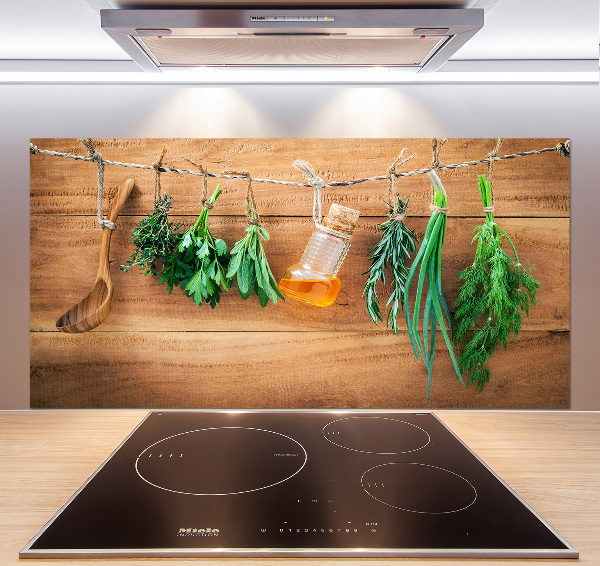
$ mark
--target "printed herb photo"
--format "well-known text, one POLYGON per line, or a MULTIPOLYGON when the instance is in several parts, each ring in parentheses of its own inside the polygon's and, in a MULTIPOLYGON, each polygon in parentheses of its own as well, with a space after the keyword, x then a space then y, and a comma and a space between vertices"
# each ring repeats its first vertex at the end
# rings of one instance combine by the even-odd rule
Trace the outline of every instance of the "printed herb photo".
POLYGON ((570 318, 569 176, 570 142, 567 138, 489 138, 470 139, 408 138, 380 139, 183 139, 32 139, 30 145, 31 302, 30 321, 32 408, 366 408, 565 408, 569 406, 570 318))

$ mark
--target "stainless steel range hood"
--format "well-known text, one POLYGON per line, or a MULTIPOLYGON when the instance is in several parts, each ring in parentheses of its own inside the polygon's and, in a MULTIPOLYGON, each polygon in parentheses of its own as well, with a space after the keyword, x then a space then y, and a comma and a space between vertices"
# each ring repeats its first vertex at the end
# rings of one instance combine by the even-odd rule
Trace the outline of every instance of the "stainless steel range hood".
POLYGON ((483 10, 446 8, 426 9, 392 8, 331 8, 311 7, 257 8, 231 7, 187 9, 121 9, 101 10, 102 27, 144 70, 153 72, 202 67, 367 67, 378 66, 400 68, 415 72, 436 70, 483 26, 483 10))

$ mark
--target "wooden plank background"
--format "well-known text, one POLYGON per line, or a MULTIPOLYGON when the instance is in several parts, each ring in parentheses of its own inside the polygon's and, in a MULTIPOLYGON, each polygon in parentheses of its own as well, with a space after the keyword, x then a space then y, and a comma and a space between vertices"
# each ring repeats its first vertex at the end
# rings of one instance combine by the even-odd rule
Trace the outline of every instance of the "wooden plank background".
MULTIPOLYGON (((339 274, 343 287, 334 306, 324 308, 312 307, 290 300, 261 309, 255 296, 242 302, 234 285, 214 311, 207 305, 198 308, 179 288, 170 295, 155 280, 117 269, 131 254, 130 230, 152 209, 155 172, 107 165, 105 173, 105 207, 126 176, 133 176, 137 184, 118 221, 110 246, 115 293, 111 314, 101 326, 87 334, 69 335, 56 331, 55 320, 89 292, 97 270, 100 236, 96 218, 96 164, 35 154, 31 158, 31 407, 133 407, 410 408, 426 406, 426 369, 414 356, 405 332, 395 336, 369 321, 362 296, 368 252, 377 242, 377 224, 384 220, 388 181, 367 182, 349 187, 325 188, 323 210, 335 201, 362 211, 350 252, 339 274)), ((493 181, 497 219, 513 239, 522 260, 531 261, 541 286, 537 306, 526 321, 518 341, 491 360, 492 380, 483 394, 458 383, 441 336, 439 336, 430 407, 569 407, 569 160, 551 152, 501 162, 494 165, 493 181)), ((431 161, 431 139, 99 139, 93 142, 105 159, 151 165, 166 146, 165 166, 190 169, 188 158, 215 173, 228 169, 249 170, 254 177, 306 182, 292 164, 295 159, 307 159, 325 181, 346 180, 384 174, 402 148, 417 154, 403 169, 427 167, 431 161)), ((258 209, 271 238, 265 247, 273 272, 279 278, 286 266, 298 260, 312 231, 312 189, 253 183, 258 209)), ((455 275, 473 260, 472 229, 483 220, 477 185, 477 174, 488 171, 485 164, 440 173, 448 194, 449 217, 443 257, 443 288, 449 305, 455 300, 459 286, 455 275)), ((244 234, 245 181, 220 181, 223 192, 211 214, 211 230, 231 245, 244 234)), ((165 173, 161 175, 162 189, 174 197, 172 219, 188 228, 198 216, 201 178, 165 173)), ((422 236, 429 218, 430 186, 425 175, 397 180, 397 191, 411 198, 407 224, 422 236)), ((495 147, 495 139, 449 139, 439 154, 443 164, 484 158, 495 147)), ((554 146, 563 139, 506 139, 499 155, 554 146)), ((85 155, 87 150, 75 139, 34 139, 38 148, 85 155)))

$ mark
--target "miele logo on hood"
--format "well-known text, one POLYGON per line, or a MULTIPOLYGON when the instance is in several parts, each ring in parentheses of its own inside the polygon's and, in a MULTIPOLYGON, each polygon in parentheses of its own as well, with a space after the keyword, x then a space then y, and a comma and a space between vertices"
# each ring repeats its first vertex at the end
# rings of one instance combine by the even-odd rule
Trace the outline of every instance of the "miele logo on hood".
POLYGON ((214 537, 219 535, 219 529, 209 528, 180 528, 177 536, 185 537, 194 536, 201 536, 206 537, 210 536, 214 537))

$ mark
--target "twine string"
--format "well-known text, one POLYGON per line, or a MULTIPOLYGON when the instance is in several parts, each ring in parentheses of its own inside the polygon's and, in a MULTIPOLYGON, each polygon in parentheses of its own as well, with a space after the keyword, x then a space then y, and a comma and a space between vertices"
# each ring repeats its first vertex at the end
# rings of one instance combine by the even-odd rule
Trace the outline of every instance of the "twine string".
POLYGON ((164 157, 167 151, 167 147, 163 147, 162 151, 158 159, 153 163, 153 167, 155 170, 154 202, 160 202, 162 198, 161 183, 160 178, 162 163, 164 157))
POLYGON ((323 225, 321 188, 329 185, 325 183, 323 179, 317 176, 310 163, 304 160, 294 160, 293 165, 305 175, 309 181, 309 185, 313 187, 313 220, 317 229, 328 234, 333 235, 347 240, 351 239, 351 235, 333 229, 327 226, 323 225))
POLYGON ((200 203, 202 207, 206 208, 208 210, 212 209, 213 205, 208 201, 208 178, 209 172, 200 164, 196 163, 190 159, 186 158, 186 161, 193 165, 199 172, 202 175, 203 179, 201 195, 200 203))
POLYGON ((447 142, 447 138, 444 138, 438 142, 438 140, 434 138, 432 141, 432 161, 430 165, 430 170, 437 170, 441 168, 439 156, 443 145, 447 142))
MULTIPOLYGON (((448 138, 444 138, 438 142, 438 140, 434 138, 431 145, 432 147, 432 161, 428 170, 429 171, 436 171, 442 169, 439 157, 441 150, 443 146, 446 142, 448 138)), ((431 202, 429 206, 430 210, 438 212, 443 214, 447 214, 448 210, 446 207, 440 207, 435 204, 435 189, 432 182, 431 187, 431 202)))
POLYGON ((244 170, 240 171, 229 170, 222 172, 225 175, 236 176, 247 180, 247 185, 245 201, 246 203, 246 215, 248 224, 253 225, 260 226, 260 219, 253 190, 251 172, 244 170))
MULTIPOLYGON (((563 157, 570 157, 570 142, 568 140, 552 147, 544 148, 495 157, 493 161, 498 161, 542 154, 548 152, 557 152, 563 157)), ((205 175, 212 178, 235 180, 245 180, 238 177, 169 167, 163 166, 158 169, 163 173, 167 172, 184 175, 201 176, 205 175)), ((35 155, 43 155, 66 158, 78 161, 94 161, 89 156, 85 156, 40 149, 30 142, 30 154, 35 155)), ((366 182, 388 180, 390 175, 386 174, 341 181, 331 181, 327 183, 327 187, 349 186, 366 182)), ((252 178, 254 183, 265 183, 302 188, 311 187, 310 183, 301 183, 274 179, 252 178)), ((488 158, 458 163, 437 166, 438 171, 448 170, 490 163, 488 158)), ((150 165, 122 162, 112 160, 102 159, 105 165, 117 166, 149 170, 155 169, 150 165)), ((396 179, 417 175, 425 174, 432 169, 429 167, 405 172, 395 173, 396 179)))
POLYGON ((312 186, 314 190, 313 195, 313 220, 316 226, 318 227, 322 226, 322 200, 321 189, 327 186, 323 179, 317 176, 311 164, 307 161, 298 159, 293 162, 293 165, 306 176, 310 186, 312 186))
POLYGON ((490 186, 491 201, 491 205, 487 206, 483 209, 485 213, 493 213, 495 209, 495 201, 492 182, 493 168, 493 164, 496 156, 501 146, 502 142, 502 138, 497 138, 495 147, 492 151, 488 153, 489 162, 488 163, 488 179, 490 186))
POLYGON ((101 228, 107 228, 114 231, 117 225, 104 217, 102 208, 104 187, 104 161, 101 154, 96 151, 90 138, 80 139, 79 140, 88 150, 88 156, 90 160, 96 162, 98 167, 97 178, 97 212, 98 222, 101 228))
MULTIPOLYGON (((350 186, 366 182, 396 179, 417 175, 425 174, 432 170, 440 171, 449 170, 483 164, 490 165, 492 161, 498 161, 542 154, 548 152, 557 152, 561 157, 570 158, 570 140, 566 140, 554 146, 500 156, 494 155, 481 159, 451 164, 441 165, 439 158, 440 151, 446 140, 432 140, 432 162, 430 167, 397 173, 397 168, 401 163, 397 165, 393 172, 389 168, 386 174, 341 181, 331 181, 326 183, 314 173, 309 164, 310 169, 304 170, 295 164, 300 163, 308 163, 299 159, 293 163, 308 177, 308 183, 301 183, 274 179, 254 178, 226 174, 226 172, 219 174, 210 173, 201 166, 198 171, 167 167, 163 165, 157 166, 123 162, 104 159, 93 147, 90 139, 80 140, 88 149, 88 156, 40 149, 36 145, 30 142, 30 154, 66 158, 78 161, 94 161, 98 163, 99 199, 100 204, 98 218, 101 227, 107 227, 114 229, 115 225, 102 216, 101 206, 103 185, 104 166, 108 165, 156 171, 162 173, 166 172, 185 175, 203 176, 203 195, 207 194, 207 177, 234 180, 246 180, 250 182, 268 183, 285 186, 306 188, 312 186, 314 190, 313 207, 313 219, 317 226, 321 226, 322 215, 321 204, 321 188, 326 187, 350 186)), ((203 204, 206 208, 212 208, 206 200, 203 204)), ((444 212, 444 208, 438 211, 444 212)))
POLYGON ((560 142, 562 143, 557 144, 556 149, 559 154, 561 157, 568 158, 570 157, 570 140, 566 140, 565 142, 560 142))
POLYGON ((389 214, 390 218, 396 218, 397 220, 404 221, 407 215, 398 213, 397 200, 398 194, 395 189, 396 172, 397 168, 401 166, 416 156, 415 153, 405 158, 404 155, 406 151, 404 147, 394 162, 388 169, 389 177, 388 192, 388 196, 390 204, 390 210, 389 214))
POLYGON ((430 210, 438 212, 443 214, 447 214, 448 210, 446 207, 440 207, 436 205, 432 204, 430 204, 429 209, 430 207, 430 210))

